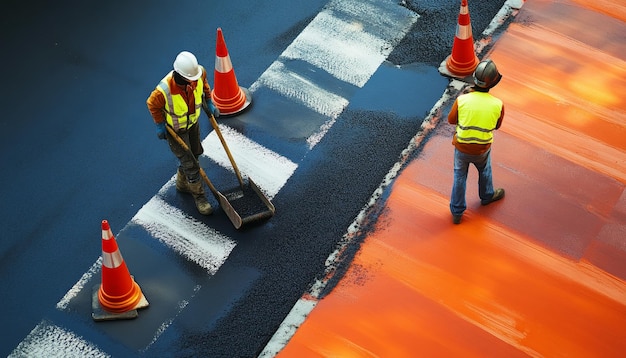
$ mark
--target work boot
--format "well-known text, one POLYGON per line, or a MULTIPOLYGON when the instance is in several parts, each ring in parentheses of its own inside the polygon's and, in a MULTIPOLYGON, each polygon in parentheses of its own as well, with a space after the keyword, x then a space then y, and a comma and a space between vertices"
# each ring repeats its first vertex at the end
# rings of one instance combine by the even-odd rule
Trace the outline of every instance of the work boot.
POLYGON ((200 213, 204 215, 208 215, 212 214, 213 210, 210 204, 207 200, 205 196, 204 190, 202 186, 202 182, 200 181, 193 183, 188 183, 187 185, 194 199, 196 206, 200 213))
POLYGON ((491 199, 487 200, 483 200, 481 201, 481 205, 487 205, 493 202, 497 201, 501 199, 505 196, 505 192, 504 189, 500 188, 499 188, 495 190, 493 195, 491 199))
POLYGON ((183 171, 179 168, 177 172, 176 181, 176 189, 181 192, 186 193, 191 193, 191 191, 189 187, 187 178, 183 171))

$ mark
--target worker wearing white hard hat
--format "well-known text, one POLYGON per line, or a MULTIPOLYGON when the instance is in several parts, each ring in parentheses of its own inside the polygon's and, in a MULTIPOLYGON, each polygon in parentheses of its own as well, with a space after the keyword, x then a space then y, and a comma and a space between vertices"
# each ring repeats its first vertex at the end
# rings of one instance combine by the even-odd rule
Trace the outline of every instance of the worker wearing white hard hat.
POLYGON ((197 208, 201 214, 208 215, 212 213, 212 209, 205 196, 197 158, 204 152, 200 138, 200 130, 198 122, 202 107, 206 105, 213 113, 216 118, 220 114, 211 101, 211 90, 207 80, 206 70, 199 64, 196 57, 191 52, 182 51, 177 56, 173 64, 173 69, 163 78, 152 92, 147 100, 147 105, 157 129, 158 138, 167 140, 171 150, 179 160, 176 182, 176 187, 179 191, 192 194, 197 208), (170 127, 177 136, 185 142, 188 149, 183 148, 167 130, 166 126, 170 127))
POLYGON ((199 79, 202 75, 202 67, 198 63, 197 59, 191 52, 184 51, 179 53, 174 62, 173 67, 175 71, 186 79, 190 81, 195 81, 199 79))

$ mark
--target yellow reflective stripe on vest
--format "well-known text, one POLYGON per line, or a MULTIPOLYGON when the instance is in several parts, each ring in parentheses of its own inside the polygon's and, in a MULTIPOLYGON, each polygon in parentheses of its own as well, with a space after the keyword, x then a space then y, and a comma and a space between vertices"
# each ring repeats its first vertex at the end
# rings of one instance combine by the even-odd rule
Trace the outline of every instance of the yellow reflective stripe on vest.
POLYGON ((495 130, 502 108, 502 101, 488 93, 476 91, 459 96, 457 100, 458 104, 458 123, 456 128, 457 142, 462 143, 486 144, 493 142, 493 135, 492 131, 495 130))
POLYGON ((171 72, 163 78, 157 87, 163 94, 165 98, 165 105, 164 110, 167 123, 177 132, 180 128, 187 128, 196 123, 200 115, 200 110, 202 105, 203 85, 202 76, 198 81, 194 91, 195 113, 190 115, 186 101, 181 95, 172 95, 171 91, 168 85, 173 74, 173 72, 171 72))

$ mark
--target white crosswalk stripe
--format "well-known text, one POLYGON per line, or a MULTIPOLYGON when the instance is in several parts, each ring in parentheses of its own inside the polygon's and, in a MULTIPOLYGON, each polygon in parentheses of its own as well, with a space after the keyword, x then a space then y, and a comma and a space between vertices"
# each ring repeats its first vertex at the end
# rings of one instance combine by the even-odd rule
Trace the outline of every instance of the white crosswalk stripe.
POLYGON ((285 64, 280 61, 275 61, 250 88, 250 92, 254 92, 262 86, 270 89, 292 100, 313 110, 318 113, 329 117, 336 118, 348 104, 348 100, 340 96, 326 90, 302 76, 286 68, 285 64))
POLYGON ((172 206, 156 195, 146 204, 139 211, 130 222, 141 226, 153 236, 189 260, 206 269, 209 274, 215 274, 236 245, 235 241, 221 234, 177 208, 172 206))
MULTIPOLYGON (((297 165, 288 159, 252 141, 238 132, 229 127, 220 124, 219 128, 243 177, 248 173, 253 173, 253 180, 264 192, 269 199, 272 199, 280 190, 296 169, 297 165)), ((221 166, 232 170, 232 166, 226 153, 215 131, 213 131, 201 142, 206 153, 210 153, 209 157, 221 166)))
POLYGON ((357 87, 362 87, 389 55, 398 41, 403 38, 413 23, 418 19, 418 15, 392 2, 367 0, 368 1, 336 0, 331 2, 310 23, 250 88, 252 93, 263 87, 270 89, 329 118, 315 133, 311 133, 307 140, 309 151, 318 143, 332 126, 337 118, 349 103, 349 99, 322 88, 308 79, 307 74, 299 74, 288 69, 288 61, 298 60, 306 62, 340 80, 357 87))
POLYGON ((96 346, 70 331, 64 329, 46 321, 41 321, 29 334, 14 350, 8 357, 10 358, 27 357, 50 357, 77 358, 88 357, 101 358, 110 357, 110 355, 102 351, 96 346))

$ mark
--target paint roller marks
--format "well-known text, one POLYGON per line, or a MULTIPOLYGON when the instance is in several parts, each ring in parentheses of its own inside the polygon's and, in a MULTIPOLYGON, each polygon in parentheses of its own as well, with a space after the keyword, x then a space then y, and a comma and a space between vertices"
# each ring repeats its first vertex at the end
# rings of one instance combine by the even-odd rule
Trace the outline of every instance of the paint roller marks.
POLYGON ((386 59, 397 42, 404 37, 409 28, 419 16, 398 5, 394 2, 378 1, 348 1, 338 0, 330 3, 308 26, 281 55, 282 60, 300 59, 326 71, 338 79, 362 88, 382 62, 386 59))
POLYGON ((289 63, 296 61, 305 62, 333 77, 344 85, 332 86, 335 91, 348 84, 359 88, 363 87, 389 55, 395 46, 406 34, 419 16, 392 1, 362 1, 336 0, 331 2, 310 23, 250 88, 252 92, 262 87, 266 87, 312 110, 330 118, 306 139, 310 150, 314 147, 331 127, 350 101, 343 95, 324 88, 310 79, 310 73, 298 73, 289 63))
POLYGON ((316 84, 306 77, 291 70, 283 63, 279 61, 275 61, 250 88, 250 91, 255 91, 262 86, 272 90, 318 113, 328 117, 335 118, 339 115, 348 104, 348 100, 341 96, 326 90, 316 84))
POLYGON ((234 241, 186 214, 179 209, 170 205, 156 195, 139 210, 130 222, 141 226, 148 231, 151 235, 167 245, 177 252, 191 261, 206 269, 209 274, 214 275, 236 245, 234 241))
POLYGON ((110 357, 110 355, 101 351, 93 344, 86 341, 81 337, 60 327, 52 324, 46 321, 41 321, 29 334, 14 350, 8 357, 10 358, 25 357, 91 357, 98 358, 110 357))
MULTIPOLYGON (((227 126, 219 125, 220 130, 225 140, 238 167, 242 173, 254 173, 254 181, 265 193, 271 199, 276 195, 296 169, 297 165, 288 159, 254 142, 227 126)), ((215 131, 212 131, 204 140, 202 144, 208 157, 223 167, 232 168, 231 164, 223 147, 215 131)))

